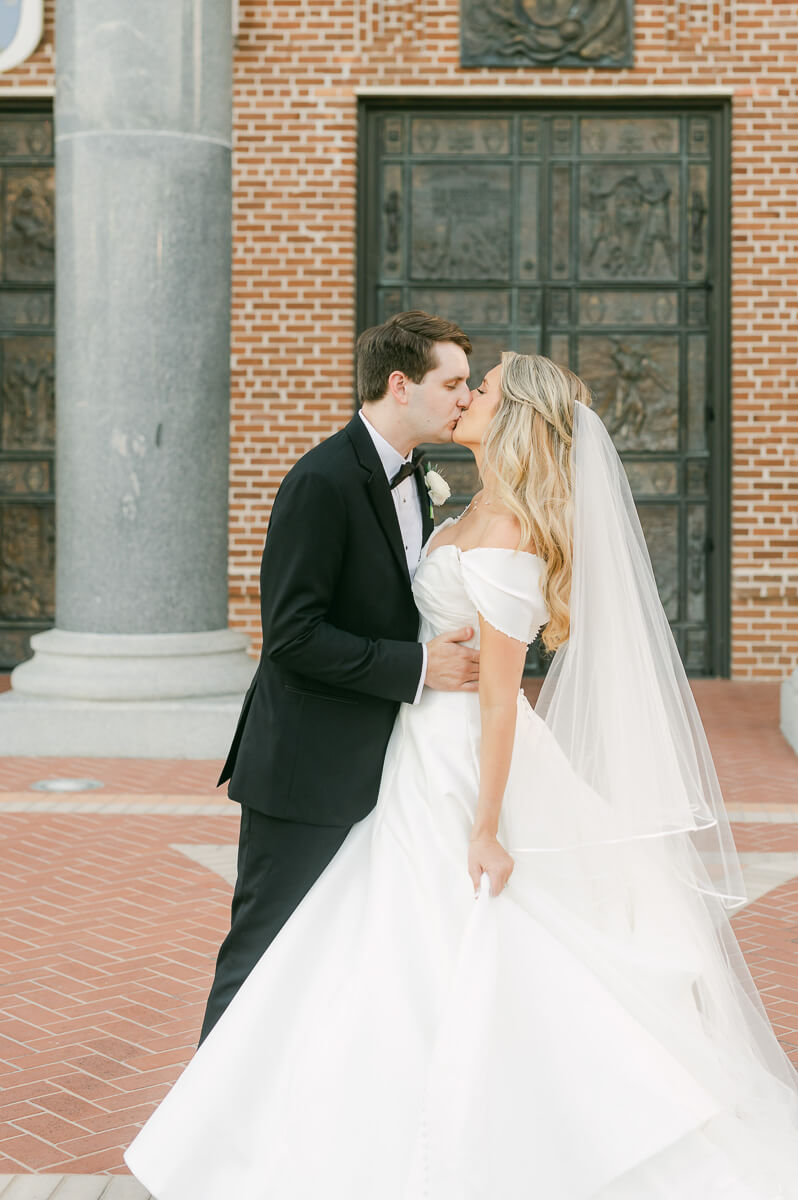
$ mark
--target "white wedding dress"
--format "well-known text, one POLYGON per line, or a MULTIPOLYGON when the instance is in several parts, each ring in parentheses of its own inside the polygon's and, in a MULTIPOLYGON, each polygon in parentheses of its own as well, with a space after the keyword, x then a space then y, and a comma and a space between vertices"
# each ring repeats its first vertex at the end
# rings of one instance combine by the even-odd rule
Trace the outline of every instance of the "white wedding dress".
MULTIPOLYGON (((753 1050, 749 1024, 760 1022, 717 943, 702 901, 676 881, 666 838, 607 849, 603 871, 587 863, 585 848, 569 854, 517 853, 514 875, 501 896, 475 895, 467 870, 467 846, 478 793, 480 718, 478 695, 425 690, 419 705, 402 705, 387 752, 378 804, 358 825, 263 956, 206 1041, 124 1156, 132 1172, 161 1200, 770 1200, 798 1197, 798 1119, 785 1061, 772 1035, 772 1063, 753 1050)), ((538 584, 540 562, 529 554, 439 545, 423 558, 413 582, 423 640, 483 617, 502 632, 528 643, 547 619, 538 584)), ((545 838, 596 819, 596 796, 576 777, 548 729, 519 693, 515 750, 499 838, 512 848, 514 814, 535 806, 545 838)))

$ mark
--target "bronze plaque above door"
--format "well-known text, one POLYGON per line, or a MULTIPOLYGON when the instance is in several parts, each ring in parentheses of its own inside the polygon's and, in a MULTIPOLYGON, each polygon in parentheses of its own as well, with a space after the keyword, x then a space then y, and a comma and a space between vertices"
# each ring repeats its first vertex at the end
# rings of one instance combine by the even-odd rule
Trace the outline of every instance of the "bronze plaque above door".
POLYGON ((29 656, 31 634, 53 625, 54 609, 54 189, 52 117, 48 108, 15 107, 10 104, 0 107, 0 471, 0 670, 10 669, 29 656))
MULTIPOLYGON (((695 675, 728 673, 729 584, 728 109, 708 103, 675 107, 489 105, 466 102, 445 107, 402 105, 397 102, 362 105, 359 213, 359 328, 367 327, 403 309, 423 308, 459 321, 474 341, 472 384, 499 359, 502 348, 545 354, 577 371, 594 391, 594 402, 623 458, 648 543, 661 597, 686 666, 695 675)), ((472 461, 456 447, 435 448, 455 493, 448 511, 459 511, 477 484, 472 461)))

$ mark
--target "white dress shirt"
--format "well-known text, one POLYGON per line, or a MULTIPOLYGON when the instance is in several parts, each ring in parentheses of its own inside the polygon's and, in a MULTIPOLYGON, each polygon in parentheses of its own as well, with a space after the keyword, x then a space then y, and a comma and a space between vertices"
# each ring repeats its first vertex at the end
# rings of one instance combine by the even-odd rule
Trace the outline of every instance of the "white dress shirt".
MULTIPOLYGON (((409 476, 392 489, 391 493, 396 511, 411 580, 412 581, 420 560, 423 536, 422 516, 415 477, 409 476)), ((412 454, 405 458, 379 433, 360 410, 359 414, 375 446, 389 483, 405 462, 412 463, 412 454)), ((422 644, 423 658, 421 676, 414 703, 418 703, 425 681, 427 665, 427 646, 422 644)))

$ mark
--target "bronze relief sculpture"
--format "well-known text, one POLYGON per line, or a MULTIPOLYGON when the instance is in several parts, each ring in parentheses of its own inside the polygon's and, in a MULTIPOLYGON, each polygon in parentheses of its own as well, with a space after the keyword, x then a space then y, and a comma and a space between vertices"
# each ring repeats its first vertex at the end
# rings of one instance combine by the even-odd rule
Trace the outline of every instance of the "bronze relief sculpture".
POLYGON ((461 0, 461 62, 463 66, 523 67, 527 66, 620 67, 633 65, 633 0, 461 0))

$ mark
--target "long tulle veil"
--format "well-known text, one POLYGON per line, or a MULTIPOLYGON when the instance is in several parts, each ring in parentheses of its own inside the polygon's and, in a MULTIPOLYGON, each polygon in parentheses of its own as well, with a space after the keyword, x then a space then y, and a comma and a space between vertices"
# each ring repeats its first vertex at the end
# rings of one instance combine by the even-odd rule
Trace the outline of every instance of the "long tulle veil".
POLYGON ((569 640, 556 654, 536 707, 574 768, 606 803, 606 840, 688 834, 696 851, 694 883, 733 910, 746 902, 743 879, 708 744, 658 592, 646 544, 623 466, 600 417, 580 402, 576 405, 572 457, 574 548, 569 640))
MULTIPOLYGON (((572 463, 574 548, 569 640, 556 652, 535 708, 584 785, 593 819, 571 822, 566 812, 550 823, 540 818, 540 800, 508 813, 512 854, 537 853, 541 869, 555 873, 560 861, 563 890, 587 885, 598 906, 618 890, 619 878, 628 879, 628 905, 621 922, 642 924, 647 892, 666 881, 660 895, 672 895, 686 922, 696 927, 698 952, 691 984, 696 1014, 722 1045, 733 1046, 764 1072, 751 1068, 751 1100, 774 1077, 784 1085, 782 1116, 798 1130, 798 1078, 775 1037, 729 921, 729 914, 747 902, 741 869, 704 730, 659 596, 651 563, 623 466, 599 415, 578 402, 575 413, 572 463)), ((652 954, 667 954, 667 948, 652 945, 652 954)))

